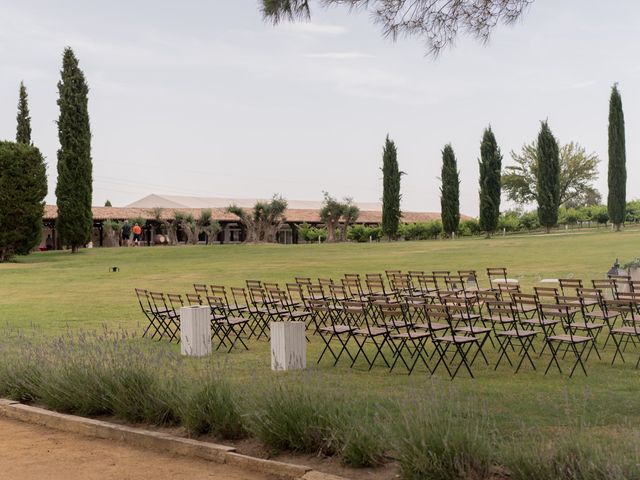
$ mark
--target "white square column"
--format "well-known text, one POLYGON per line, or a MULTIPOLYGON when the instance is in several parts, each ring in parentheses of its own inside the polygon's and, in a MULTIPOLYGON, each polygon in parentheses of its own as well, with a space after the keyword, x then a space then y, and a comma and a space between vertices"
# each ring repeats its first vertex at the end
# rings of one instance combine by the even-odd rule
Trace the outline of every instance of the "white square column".
POLYGON ((297 322, 283 321, 283 322, 270 322, 271 338, 271 369, 277 371, 298 370, 302 370, 306 368, 306 346, 307 341, 305 336, 306 326, 305 322, 297 322))
POLYGON ((189 356, 204 356, 211 355, 212 348, 211 343, 211 332, 210 311, 209 307, 203 306, 190 306, 180 308, 180 332, 181 354, 189 356))

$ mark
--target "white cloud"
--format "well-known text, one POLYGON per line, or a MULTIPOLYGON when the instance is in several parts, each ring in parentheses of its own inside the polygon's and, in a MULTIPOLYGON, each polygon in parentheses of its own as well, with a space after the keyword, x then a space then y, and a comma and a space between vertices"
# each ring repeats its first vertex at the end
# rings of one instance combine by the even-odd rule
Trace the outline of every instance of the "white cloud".
POLYGON ((342 60, 346 60, 362 58, 372 58, 375 56, 373 55, 361 52, 354 51, 350 52, 332 52, 316 53, 304 54, 303 56, 307 58, 329 59, 342 60))
POLYGON ((341 35, 347 33, 348 29, 344 26, 328 24, 320 24, 308 22, 297 22, 295 23, 291 23, 283 24, 282 28, 296 33, 328 35, 341 35))

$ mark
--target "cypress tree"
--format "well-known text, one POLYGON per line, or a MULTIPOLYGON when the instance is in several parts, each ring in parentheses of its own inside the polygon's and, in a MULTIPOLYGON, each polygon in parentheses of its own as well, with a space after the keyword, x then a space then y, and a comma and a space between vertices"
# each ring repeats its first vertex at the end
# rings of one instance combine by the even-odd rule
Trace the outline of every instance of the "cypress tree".
POLYGON ((541 128, 538 136, 537 147, 537 188, 538 216, 540 224, 545 227, 546 232, 549 233, 551 228, 557 223, 558 217, 558 211, 560 203, 560 170, 559 151, 556 139, 549 128, 547 121, 542 121, 541 128))
POLYGON ((31 130, 30 117, 28 105, 28 97, 26 88, 23 82, 20 83, 18 108, 17 119, 16 142, 31 145, 31 130))
POLYGON ((480 190, 479 194, 480 206, 480 215, 479 219, 480 227, 486 234, 487 239, 496 230, 500 212, 501 178, 501 168, 502 156, 494 135, 490 126, 484 130, 481 146, 481 154, 479 164, 480 173, 479 178, 480 190))
POLYGON ((400 192, 400 183, 403 172, 400 171, 397 160, 397 150, 395 145, 387 134, 383 151, 383 164, 382 168, 383 176, 382 221, 382 232, 386 235, 389 240, 396 238, 399 226, 399 222, 402 215, 400 208, 401 193, 400 192))
POLYGON ((47 193, 47 185, 46 168, 43 156, 36 147, 20 143, 0 142, 0 261, 4 261, 17 254, 26 255, 37 245, 41 242, 42 217, 44 210, 44 198, 47 193))
POLYGON ((71 49, 67 47, 64 52, 61 79, 58 84, 60 113, 58 121, 58 131, 60 146, 58 153, 58 177, 56 189, 58 212, 57 228, 64 244, 70 246, 73 252, 77 252, 78 248, 89 241, 93 224, 91 208, 92 198, 92 179, 91 136, 88 109, 88 89, 83 72, 79 68, 77 59, 71 49))
POLYGON ((621 97, 616 84, 612 88, 610 99, 608 134, 608 154, 609 158, 608 169, 608 202, 607 202, 609 218, 615 227, 616 231, 620 231, 621 226, 624 222, 625 217, 626 189, 626 182, 627 178, 626 167, 625 134, 624 118, 621 97))
POLYGON ((447 144, 442 152, 441 189, 441 215, 444 232, 448 234, 454 234, 458 229, 460 219, 459 202, 459 188, 460 182, 457 167, 457 161, 451 144, 447 144))

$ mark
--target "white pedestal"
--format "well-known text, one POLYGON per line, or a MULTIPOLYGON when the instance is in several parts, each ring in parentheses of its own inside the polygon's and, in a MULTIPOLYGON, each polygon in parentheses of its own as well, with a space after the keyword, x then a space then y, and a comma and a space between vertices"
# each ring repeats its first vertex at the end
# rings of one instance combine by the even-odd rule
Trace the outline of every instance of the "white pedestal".
POLYGON ((210 311, 209 307, 203 306, 190 306, 180 308, 180 335, 181 351, 182 355, 195 356, 206 356, 211 354, 211 334, 210 311))
POLYGON ((271 368, 276 371, 299 370, 306 368, 306 339, 305 334, 306 326, 304 322, 270 322, 271 338, 271 368))

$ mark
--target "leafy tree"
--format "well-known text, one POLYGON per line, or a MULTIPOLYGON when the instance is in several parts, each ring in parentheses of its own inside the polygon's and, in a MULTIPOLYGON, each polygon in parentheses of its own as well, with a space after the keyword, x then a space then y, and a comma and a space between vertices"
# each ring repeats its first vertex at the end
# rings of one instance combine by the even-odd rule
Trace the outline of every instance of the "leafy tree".
POLYGON ((397 158, 397 150, 394 142, 387 135, 383 152, 383 165, 381 170, 383 174, 382 221, 382 230, 389 240, 397 238, 397 236, 400 219, 402 215, 400 208, 401 195, 400 190, 401 177, 404 173, 399 170, 397 158))
POLYGON ((459 185, 460 187, 459 173, 457 167, 457 161, 451 144, 447 144, 442 152, 441 189, 440 187, 441 197, 441 215, 444 232, 448 235, 453 235, 458 229, 460 221, 459 198, 459 185))
POLYGON ((487 239, 496 230, 498 223, 500 212, 501 178, 501 169, 502 155, 498 146, 494 135, 490 126, 484 130, 481 146, 481 157, 479 163, 480 177, 479 175, 480 190, 479 194, 480 200, 480 214, 479 221, 481 229, 485 232, 487 239))
MULTIPOLYGON (((435 55, 445 47, 454 43, 459 33, 470 35, 483 42, 487 41, 491 32, 499 23, 512 24, 521 16, 526 8, 534 0, 452 0, 321 0, 321 4, 326 6, 337 5, 345 5, 353 9, 360 9, 368 11, 376 22, 382 26, 384 35, 395 40, 399 36, 414 36, 424 38, 428 52, 435 55)), ((277 24, 285 20, 305 20, 310 18, 309 0, 262 0, 262 11, 265 19, 277 24)))
POLYGON ((26 256, 41 240, 42 217, 44 212, 44 198, 47 193, 47 185, 46 168, 43 157, 38 149, 30 145, 20 143, 0 142, 0 261, 5 261, 17 254, 26 256))
POLYGON ((63 55, 63 63, 60 82, 58 83, 60 115, 58 121, 58 134, 60 145, 58 152, 58 176, 56 190, 58 213, 56 226, 64 244, 71 246, 72 252, 77 252, 78 248, 89 241, 93 223, 91 207, 92 201, 92 180, 91 135, 88 108, 88 87, 83 73, 71 48, 66 48, 63 55))
POLYGON ((287 201, 278 195, 274 195, 269 202, 257 201, 252 210, 248 211, 235 205, 231 205, 226 209, 230 213, 235 214, 246 229, 246 242, 270 242, 272 243, 276 241, 277 233, 282 225, 285 221, 285 214, 287 207, 287 201))
POLYGON ((23 82, 20 83, 18 109, 17 118, 16 143, 31 144, 31 121, 28 104, 28 97, 26 88, 23 82))
POLYGON ((608 189, 609 187, 607 207, 610 221, 614 224, 616 231, 620 231, 621 226, 625 219, 626 185, 627 176, 626 169, 625 131, 624 118, 621 97, 616 84, 612 88, 609 107, 608 146, 609 163, 608 168, 608 189))
POLYGON ((546 233, 549 233, 551 228, 556 225, 558 218, 558 209, 560 205, 560 165, 558 145, 554 136, 549 128, 547 121, 541 122, 541 129, 539 133, 537 145, 537 191, 536 196, 538 204, 538 215, 540 223, 545 229, 546 233))
POLYGON ((346 241, 348 238, 348 230, 349 226, 354 224, 358 219, 360 214, 360 210, 358 206, 354 204, 352 198, 344 198, 344 210, 342 218, 342 223, 340 224, 341 232, 341 237, 342 241, 346 241))
MULTIPOLYGON (((576 208, 583 205, 592 205, 600 203, 600 195, 592 185, 593 181, 597 179, 600 160, 596 153, 587 153, 584 147, 575 142, 570 142, 560 148, 559 154, 560 162, 560 205, 576 208)), ((502 177, 502 187, 509 199, 521 205, 537 202, 537 185, 538 181, 537 172, 537 142, 523 145, 520 154, 512 151, 511 155, 516 165, 508 166, 504 169, 502 177)))
POLYGON ((323 192, 324 198, 322 207, 320 211, 320 219, 325 225, 327 229, 327 242, 333 242, 337 241, 336 232, 340 222, 341 217, 345 214, 345 205, 334 198, 327 192, 323 192))
POLYGON ((195 236, 197 240, 202 231, 205 235, 205 243, 209 245, 222 229, 220 225, 217 221, 213 220, 213 214, 211 209, 205 209, 200 212, 200 216, 196 220, 196 229, 195 236))

